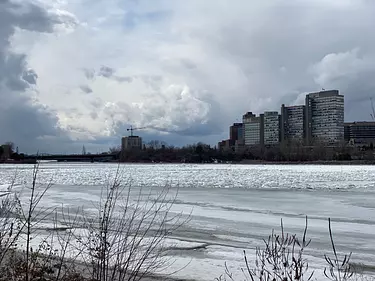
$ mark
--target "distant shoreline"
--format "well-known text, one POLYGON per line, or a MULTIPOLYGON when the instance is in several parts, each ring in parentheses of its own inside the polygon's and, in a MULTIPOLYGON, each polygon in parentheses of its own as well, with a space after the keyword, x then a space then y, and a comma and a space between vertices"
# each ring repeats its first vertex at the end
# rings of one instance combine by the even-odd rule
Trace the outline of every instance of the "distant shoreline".
POLYGON ((231 164, 260 165, 258 164, 270 165, 374 165, 375 161, 365 160, 361 160, 339 161, 327 161, 323 160, 311 161, 273 161, 253 160, 244 160, 237 162, 231 164))
MULTIPOLYGON (((253 160, 244 160, 240 161, 233 161, 214 163, 184 162, 152 162, 144 161, 120 162, 116 161, 98 162, 93 163, 124 164, 146 164, 150 165, 155 164, 205 164, 224 165, 228 164, 239 165, 349 165, 375 165, 375 161, 367 160, 362 160, 340 161, 326 161, 322 160, 312 161, 275 161, 253 160)), ((28 160, 29 161, 6 161, 0 162, 0 164, 13 164, 17 165, 24 164, 36 164, 36 160, 32 161, 28 160)), ((49 164, 56 163, 62 164, 61 163, 69 164, 92 163, 88 161, 79 162, 75 161, 62 161, 56 162, 53 161, 49 162, 45 162, 49 164)))
MULTIPOLYGON (((144 162, 140 161, 128 162, 119 162, 125 164, 201 164, 224 165, 230 164, 237 165, 375 165, 375 161, 363 160, 339 161, 327 161, 323 160, 311 161, 275 161, 253 160, 244 160, 240 161, 232 161, 215 163, 211 162, 209 163, 187 162, 184 163, 180 162, 144 162)), ((111 163, 120 163, 118 162, 108 162, 111 163)))

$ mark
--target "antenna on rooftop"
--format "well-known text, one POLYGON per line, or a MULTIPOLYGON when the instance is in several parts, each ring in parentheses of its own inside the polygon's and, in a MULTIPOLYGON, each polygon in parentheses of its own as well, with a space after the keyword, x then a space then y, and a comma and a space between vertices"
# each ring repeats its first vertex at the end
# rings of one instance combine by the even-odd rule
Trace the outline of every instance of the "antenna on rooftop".
POLYGON ((372 97, 370 97, 371 106, 372 110, 372 113, 370 115, 373 121, 375 121, 375 107, 374 106, 372 97))

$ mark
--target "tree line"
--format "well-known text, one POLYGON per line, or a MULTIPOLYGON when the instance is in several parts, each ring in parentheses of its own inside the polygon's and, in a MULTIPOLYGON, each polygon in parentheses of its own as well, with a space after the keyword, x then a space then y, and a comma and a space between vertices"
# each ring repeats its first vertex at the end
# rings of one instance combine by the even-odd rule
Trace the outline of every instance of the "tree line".
POLYGON ((336 146, 329 146, 322 144, 316 144, 313 146, 307 146, 297 143, 274 146, 256 146, 238 149, 233 148, 221 149, 203 143, 199 143, 178 147, 170 146, 164 143, 156 141, 152 141, 139 150, 133 150, 121 151, 121 147, 109 150, 113 152, 118 150, 120 162, 149 162, 184 163, 212 163, 235 162, 259 161, 278 162, 300 162, 323 161, 350 161, 354 160, 369 161, 375 160, 374 155, 374 149, 373 144, 355 147, 344 144, 336 146))
POLYGON ((4 144, 0 145, 0 162, 3 162, 9 160, 20 160, 24 159, 25 155, 23 153, 19 153, 18 151, 18 147, 15 147, 14 143, 12 142, 5 142, 4 144))
MULTIPOLYGON (((373 144, 358 146, 352 146, 345 144, 334 146, 327 146, 323 144, 316 144, 313 146, 306 146, 300 143, 295 143, 283 144, 276 146, 260 146, 244 147, 237 149, 233 147, 221 149, 201 142, 180 147, 173 146, 161 141, 154 140, 143 145, 142 149, 137 149, 122 151, 120 146, 111 147, 108 151, 102 154, 118 154, 117 161, 124 162, 157 163, 219 163, 234 162, 245 163, 251 161, 284 162, 300 162, 323 161, 350 161, 354 160, 363 161, 375 161, 373 144)), ((18 148, 11 142, 7 142, 0 146, 0 162, 4 162, 10 160, 21 161, 25 158, 25 154, 18 152, 18 148)))

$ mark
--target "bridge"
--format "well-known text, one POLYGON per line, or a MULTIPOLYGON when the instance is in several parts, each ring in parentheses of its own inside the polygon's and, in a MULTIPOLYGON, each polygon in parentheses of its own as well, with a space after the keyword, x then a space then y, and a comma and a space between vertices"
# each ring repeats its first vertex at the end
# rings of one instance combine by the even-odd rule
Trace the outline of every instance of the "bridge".
POLYGON ((60 154, 56 155, 25 155, 24 159, 49 160, 55 160, 59 162, 106 162, 119 159, 119 155, 120 154, 117 153, 113 154, 74 154, 64 155, 60 154))

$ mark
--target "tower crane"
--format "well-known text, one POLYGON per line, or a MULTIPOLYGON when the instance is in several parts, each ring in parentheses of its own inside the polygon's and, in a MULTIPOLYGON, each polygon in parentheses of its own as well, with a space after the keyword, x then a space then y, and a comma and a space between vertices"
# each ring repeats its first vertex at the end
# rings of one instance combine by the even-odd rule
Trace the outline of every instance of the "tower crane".
POLYGON ((126 130, 129 131, 130 131, 130 136, 133 136, 133 131, 138 130, 145 129, 148 127, 143 127, 133 128, 133 126, 129 126, 131 127, 126 130))

